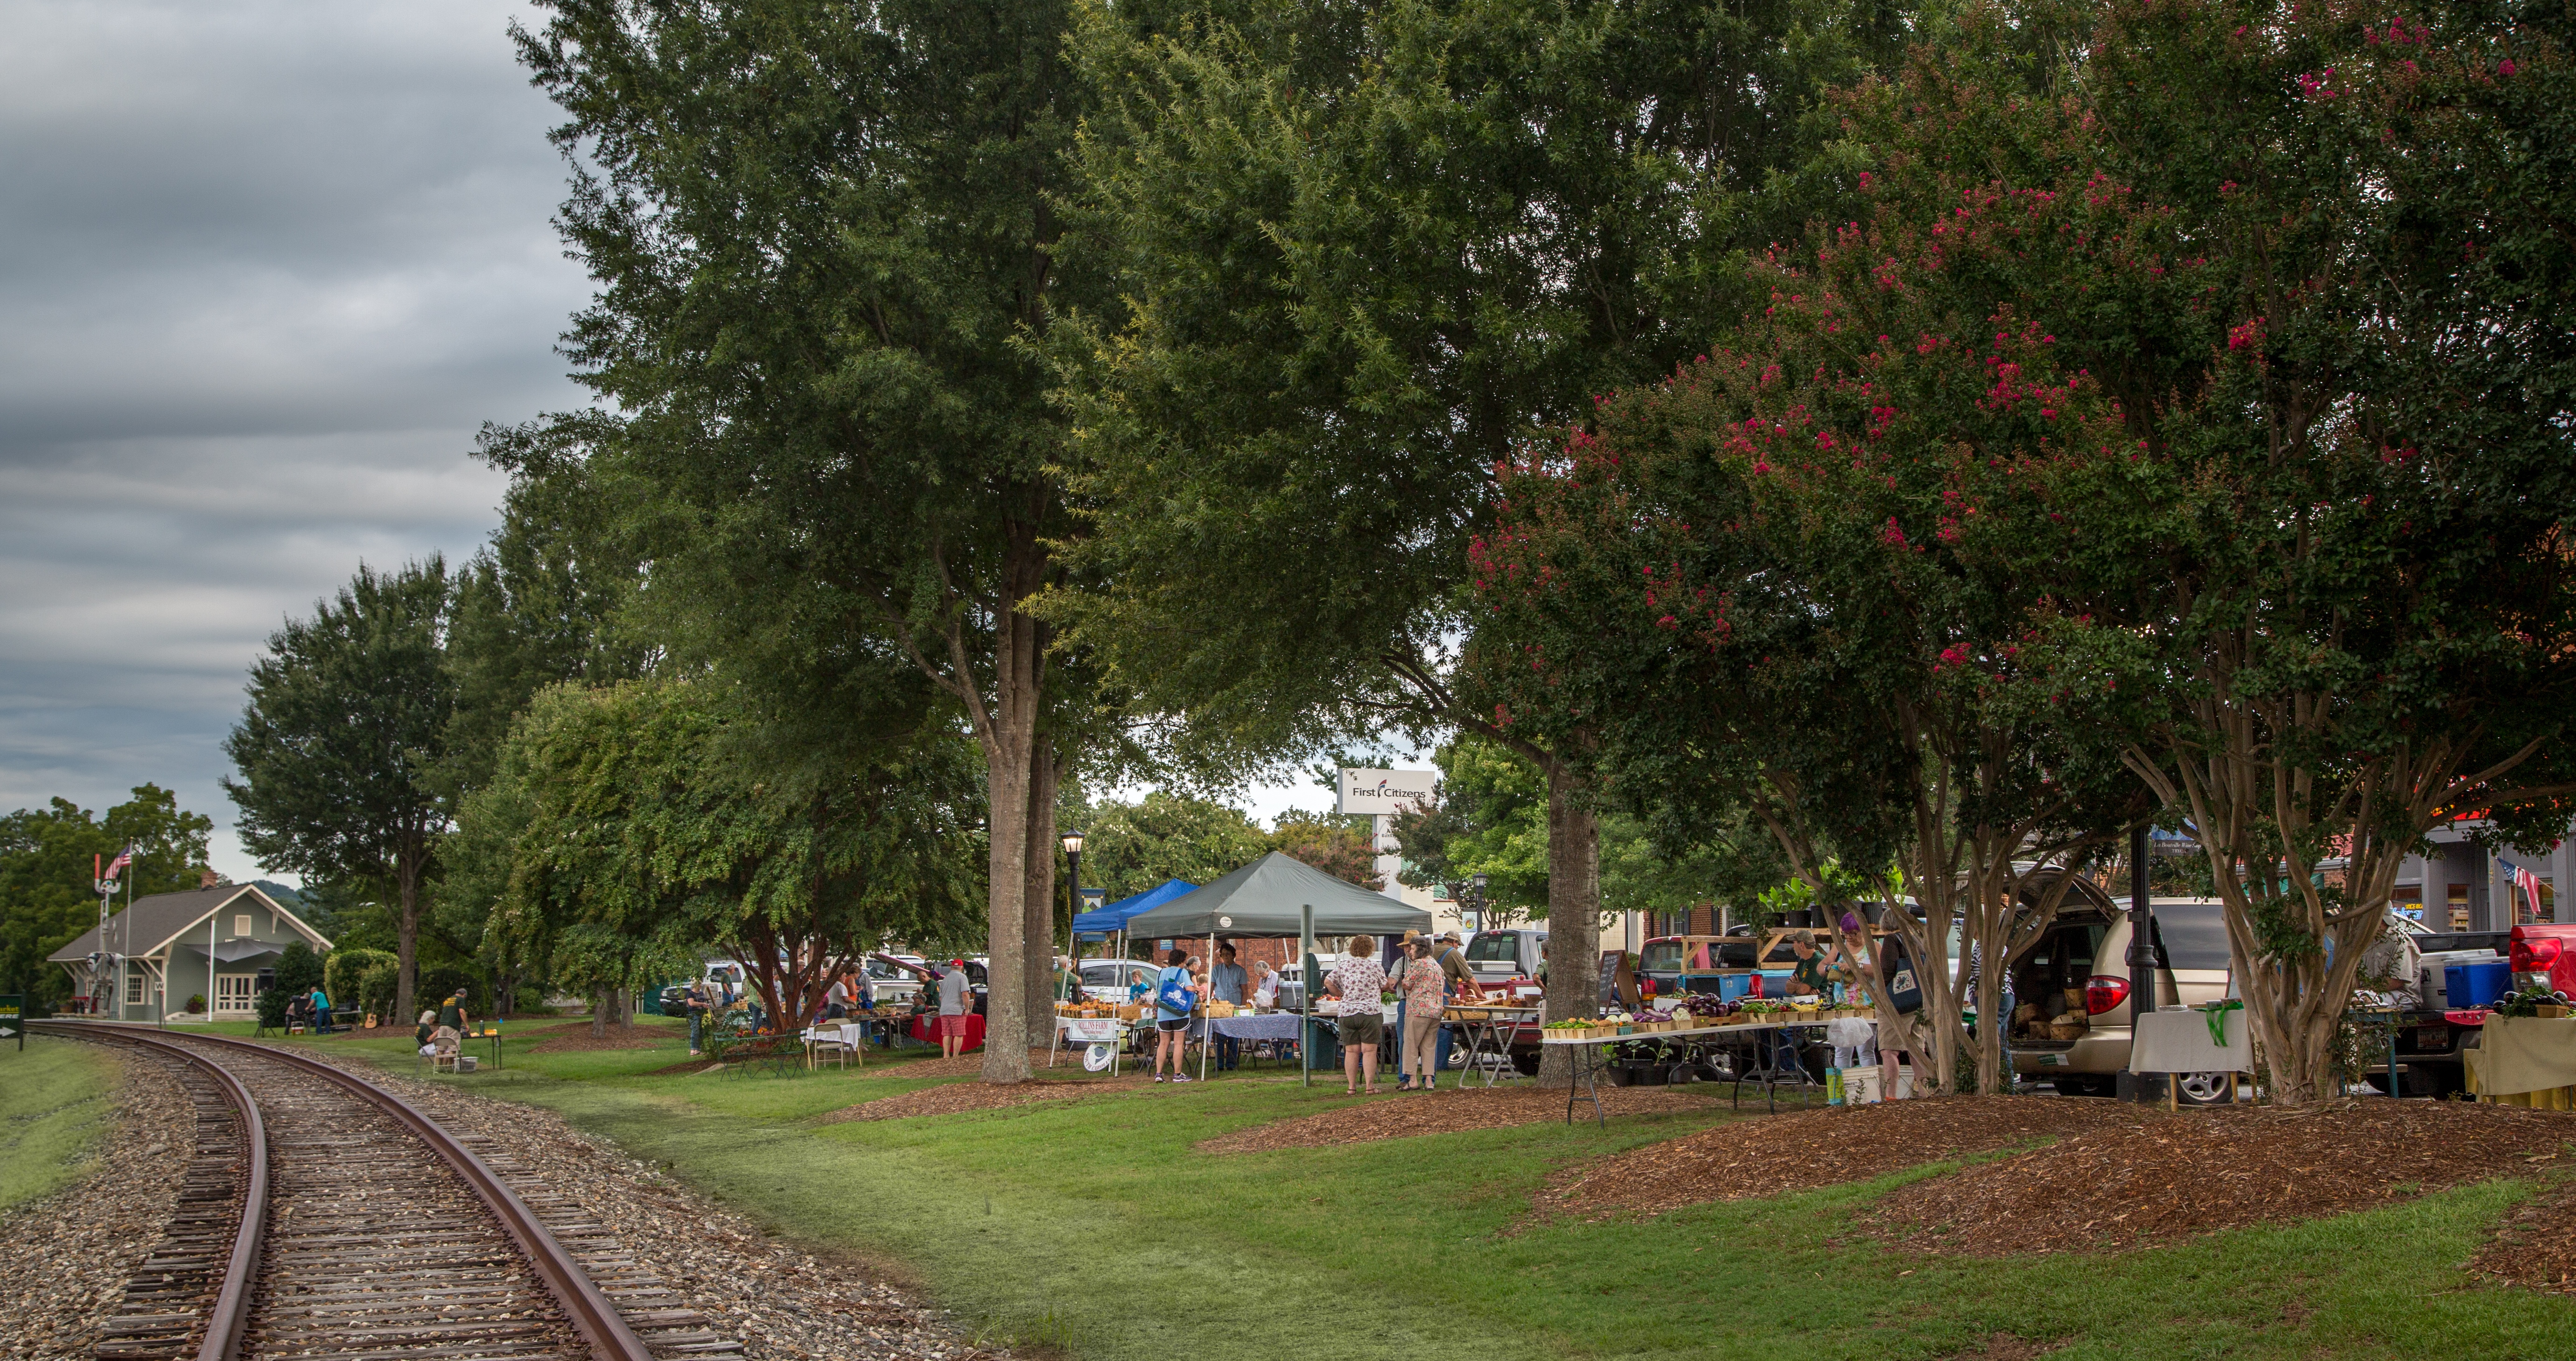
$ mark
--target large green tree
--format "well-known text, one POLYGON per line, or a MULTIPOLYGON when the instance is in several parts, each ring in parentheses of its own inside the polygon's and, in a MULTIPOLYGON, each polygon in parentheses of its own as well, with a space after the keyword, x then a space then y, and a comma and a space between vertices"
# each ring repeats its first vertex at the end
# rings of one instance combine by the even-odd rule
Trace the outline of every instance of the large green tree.
POLYGON ((388 573, 364 567, 309 619, 287 621, 252 668, 245 714, 224 743, 240 777, 221 782, 240 809, 237 834, 264 867, 322 882, 362 882, 395 908, 399 971, 394 1014, 412 1014, 423 894, 453 810, 442 767, 457 687, 444 657, 449 578, 442 558, 435 556, 388 573))
POLYGON ((978 791, 966 740, 945 723, 923 723, 928 689, 913 678, 854 736, 846 711, 824 725, 763 708, 751 693, 701 681, 639 681, 598 689, 560 687, 543 693, 514 729, 490 784, 468 800, 458 839, 508 870, 495 896, 493 928, 513 954, 560 985, 612 995, 595 1015, 605 1019, 620 996, 689 966, 703 950, 720 949, 744 961, 770 1015, 799 1025, 819 1014, 831 975, 894 938, 934 945, 957 940, 974 916, 969 888, 980 845, 972 819, 978 791))
MULTIPOLYGON (((211 818, 180 809, 174 793, 149 783, 132 788, 130 800, 110 808, 103 817, 57 796, 43 809, 20 809, 0 819, 0 990, 57 999, 69 993, 72 979, 44 960, 50 953, 99 923, 99 897, 94 887, 100 862, 132 846, 136 859, 121 877, 133 897, 197 888, 206 862, 211 818)), ((124 894, 110 909, 122 910, 124 894)))
POLYGON ((1822 84, 1851 78, 1893 51, 1904 13, 1897 4, 1765 3, 1748 5, 1472 0, 1456 3, 1250 5, 1177 20, 1160 7, 1101 6, 1079 47, 1104 103, 1086 126, 1074 259, 1106 271, 1132 306, 1125 316, 1095 316, 1064 354, 1095 533, 1083 551, 1104 589, 1064 598, 1061 610, 1113 674, 1213 747, 1291 752, 1390 727, 1427 739, 1464 727, 1529 761, 1547 777, 1551 973, 1564 1014, 1590 1006, 1599 833, 1575 763, 1585 731, 1546 742, 1508 729, 1454 694, 1454 642, 1468 625, 1466 544, 1486 517, 1495 466, 1538 427, 1575 418, 1602 394, 1671 370, 1740 298, 1736 260, 1795 214, 1795 177, 1828 129, 1801 120, 1822 84))
POLYGON ((1110 902, 1145 891, 1173 878, 1204 885, 1263 855, 1269 847, 1264 831, 1240 810, 1217 802, 1157 791, 1134 803, 1108 802, 1087 806, 1072 814, 1087 833, 1082 872, 1087 886, 1103 888, 1110 902))
POLYGON ((633 0, 555 0, 543 28, 519 34, 523 59, 568 118, 556 135, 578 165, 563 228, 600 287, 569 337, 580 378, 614 409, 555 421, 604 480, 637 488, 654 580, 704 624, 686 637, 785 633, 817 656, 867 668, 872 647, 896 645, 953 700, 985 756, 988 938, 992 975, 987 1081, 1023 1081, 1048 944, 1058 762, 1069 742, 1068 681, 1029 602, 1062 576, 1054 543, 1073 533, 1056 475, 1066 428, 1030 346, 1076 279, 1056 261, 1057 209, 1082 88, 1066 61, 1067 0, 908 0, 855 7, 772 0, 677 6, 633 0))

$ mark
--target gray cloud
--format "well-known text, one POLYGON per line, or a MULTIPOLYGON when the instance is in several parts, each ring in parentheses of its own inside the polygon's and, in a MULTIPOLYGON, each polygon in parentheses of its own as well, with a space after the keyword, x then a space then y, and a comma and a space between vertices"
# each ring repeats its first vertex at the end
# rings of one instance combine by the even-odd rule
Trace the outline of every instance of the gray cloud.
POLYGON ((246 666, 284 615, 303 613, 359 565, 471 552, 492 524, 502 481, 465 457, 477 424, 577 403, 552 340, 587 291, 547 221, 562 192, 562 165, 543 138, 553 112, 515 64, 503 28, 523 6, 474 0, 409 3, 51 3, 0 1, 0 311, 0 808, 62 795, 100 809, 152 779, 218 820, 215 865, 240 877, 254 868, 229 835, 219 740, 237 715, 246 666))

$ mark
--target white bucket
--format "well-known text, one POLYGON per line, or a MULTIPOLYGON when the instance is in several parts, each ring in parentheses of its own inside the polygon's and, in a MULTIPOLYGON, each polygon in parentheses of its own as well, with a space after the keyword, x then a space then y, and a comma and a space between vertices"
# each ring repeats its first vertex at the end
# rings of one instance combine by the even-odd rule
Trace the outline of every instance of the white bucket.
POLYGON ((1882 1101, 1883 1072, 1877 1066, 1844 1068, 1840 1070, 1843 1103, 1848 1106, 1876 1104, 1882 1101))

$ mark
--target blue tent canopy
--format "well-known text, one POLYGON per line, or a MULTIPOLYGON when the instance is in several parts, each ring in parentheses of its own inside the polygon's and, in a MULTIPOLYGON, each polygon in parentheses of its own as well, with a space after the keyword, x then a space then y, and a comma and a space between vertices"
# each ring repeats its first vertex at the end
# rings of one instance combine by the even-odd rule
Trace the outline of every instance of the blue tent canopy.
POLYGON ((1122 929, 1131 918, 1195 891, 1199 886, 1171 878, 1154 888, 1093 910, 1076 915, 1071 926, 1077 935, 1104 935, 1122 929))

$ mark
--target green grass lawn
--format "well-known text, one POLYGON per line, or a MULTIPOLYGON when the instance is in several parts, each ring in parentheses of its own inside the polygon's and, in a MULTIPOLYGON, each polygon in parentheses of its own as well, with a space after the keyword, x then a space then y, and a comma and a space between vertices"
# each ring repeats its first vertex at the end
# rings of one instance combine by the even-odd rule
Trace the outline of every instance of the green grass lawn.
MULTIPOLYGON (((2461 1270, 2495 1220, 2534 1188, 2529 1181, 2494 1182, 2364 1214, 2103 1257, 1984 1262, 1906 1257, 1849 1230, 1851 1214, 1904 1177, 1687 1210, 1653 1220, 1513 1229, 1554 1168, 1729 1119, 1722 1110, 1573 1128, 1551 1125, 1252 1155, 1200 1155, 1193 1143, 1252 1123, 1368 1104, 1268 1074, 928 1119, 817 1125, 810 1116, 928 1084, 900 1060, 814 1076, 648 1075, 680 1057, 677 1033, 666 1050, 536 1055, 525 1038, 505 1041, 507 1068, 451 1079, 491 1095, 552 1107, 788 1235, 819 1247, 896 1263, 995 1337, 1054 1345, 1076 1358, 1267 1357, 1320 1344, 1338 1357, 1906 1359, 1980 1355, 1996 1332, 2062 1348, 2051 1356, 2169 1361, 2198 1357, 2556 1358, 2576 1354, 2576 1298, 2486 1289, 2461 1270)), ((406 1037, 328 1041, 406 1068, 406 1037)))
POLYGON ((98 1046, 32 1035, 21 1053, 15 1038, 0 1046, 0 1210, 47 1193, 73 1179, 112 1111, 112 1092, 121 1070, 115 1056, 98 1046))

